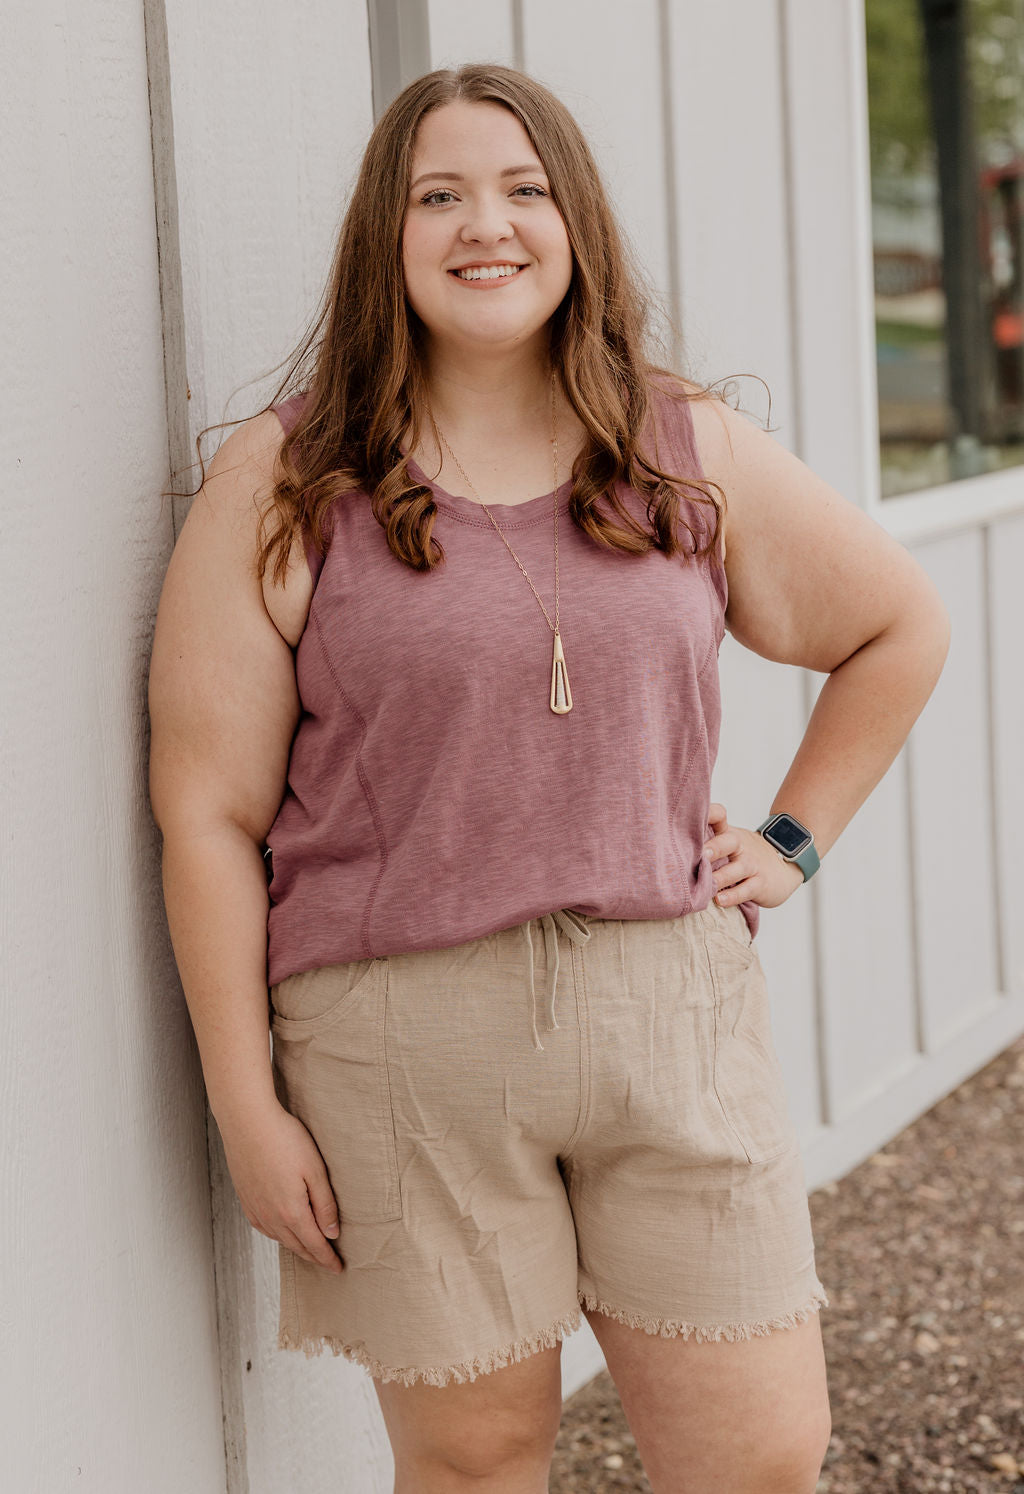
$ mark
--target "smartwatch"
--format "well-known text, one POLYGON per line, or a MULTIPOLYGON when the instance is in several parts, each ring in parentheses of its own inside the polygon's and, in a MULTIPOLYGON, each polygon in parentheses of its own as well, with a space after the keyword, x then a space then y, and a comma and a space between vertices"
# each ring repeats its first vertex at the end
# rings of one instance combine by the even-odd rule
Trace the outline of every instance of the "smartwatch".
POLYGON ((757 831, 780 855, 784 860, 795 862, 801 870, 805 883, 820 867, 820 860, 813 843, 813 834, 793 816, 783 811, 769 815, 763 823, 757 827, 757 831))

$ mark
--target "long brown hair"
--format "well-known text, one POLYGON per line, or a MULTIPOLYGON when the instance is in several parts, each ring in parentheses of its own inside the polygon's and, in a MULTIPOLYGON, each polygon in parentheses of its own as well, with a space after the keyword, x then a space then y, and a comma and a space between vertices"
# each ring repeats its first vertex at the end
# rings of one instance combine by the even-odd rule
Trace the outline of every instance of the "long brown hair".
POLYGON ((570 517, 598 543, 637 555, 652 548, 703 556, 713 549, 726 497, 717 482, 664 471, 638 444, 651 410, 652 382, 677 399, 715 398, 706 385, 691 395, 677 374, 646 356, 654 291, 620 232, 585 137, 568 109, 542 84, 520 71, 487 62, 431 71, 412 82, 388 105, 369 137, 320 306, 266 411, 290 392, 306 394, 298 420, 280 446, 273 488, 261 513, 257 567, 261 579, 273 560, 273 580, 282 581, 296 530, 307 527, 320 554, 325 554, 328 510, 335 501, 357 490, 370 495, 372 510, 395 556, 418 570, 443 563, 444 549, 432 534, 437 511, 430 488, 411 477, 400 444, 407 427, 415 450, 429 401, 421 350, 422 326, 405 298, 401 250, 412 155, 418 126, 426 114, 456 99, 504 105, 520 120, 538 153, 566 227, 574 265, 570 287, 550 320, 550 355, 566 396, 591 437, 573 464, 570 517), (702 524, 704 545, 681 517, 676 486, 714 513, 714 524, 702 524), (648 531, 624 508, 614 489, 620 479, 647 498, 648 531), (676 531, 681 521, 694 543, 683 547, 676 531), (597 508, 606 494, 612 514, 597 508))

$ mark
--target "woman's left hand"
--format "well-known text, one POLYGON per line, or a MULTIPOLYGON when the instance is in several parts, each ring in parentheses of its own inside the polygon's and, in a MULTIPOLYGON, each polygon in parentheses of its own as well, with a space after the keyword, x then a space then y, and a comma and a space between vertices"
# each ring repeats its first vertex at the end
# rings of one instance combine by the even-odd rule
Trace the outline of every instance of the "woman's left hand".
POLYGON ((758 832, 728 824, 725 806, 714 802, 710 804, 708 819, 715 832, 704 844, 704 853, 712 865, 726 856, 728 860, 713 871, 713 898, 720 907, 749 900, 765 907, 775 907, 784 902, 804 881, 802 870, 793 862, 787 862, 758 832))

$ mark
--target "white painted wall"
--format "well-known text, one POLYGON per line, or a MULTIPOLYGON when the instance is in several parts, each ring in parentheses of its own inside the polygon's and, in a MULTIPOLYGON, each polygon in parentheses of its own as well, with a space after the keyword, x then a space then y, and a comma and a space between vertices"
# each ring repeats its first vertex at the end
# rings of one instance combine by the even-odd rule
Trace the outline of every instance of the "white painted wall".
POLYGON ((145 796, 146 682, 153 616, 172 541, 169 507, 161 501, 167 454, 145 47, 141 9, 108 0, 40 1, 5 10, 0 95, 4 203, 0 295, 4 342, 0 439, 3 517, 3 854, 0 858, 3 1192, 0 1228, 0 1417, 4 1487, 20 1494, 220 1493, 225 1484, 203 1100, 196 1051, 166 937, 155 834, 145 796))
MULTIPOLYGON (((170 957, 145 787, 145 683, 155 599, 185 504, 160 503, 168 469, 203 425, 253 410, 273 385, 264 375, 296 342, 321 290, 331 244, 372 122, 366 8, 309 0, 300 13, 232 0, 146 0, 162 264, 158 279, 143 21, 111 0, 87 0, 73 12, 44 0, 9 17, 0 96, 9 212, 3 223, 5 609, 4 819, 8 852, 0 865, 4 1032, 3 1403, 8 1466, 20 1490, 389 1492, 393 1464, 371 1381, 357 1365, 276 1351, 277 1254, 241 1215, 206 1106, 190 1023, 170 957)), ((703 380, 753 372, 768 380, 777 437, 910 547, 938 584, 954 618, 946 671, 905 748, 802 896, 764 918, 760 938, 777 1039, 812 1187, 847 1171, 1024 1030, 1024 874, 1012 855, 1024 818, 1018 754, 1024 735, 1019 576, 1024 565, 1024 479, 1017 469, 882 503, 878 494, 862 19, 860 0, 707 6, 690 0, 504 2, 467 11, 453 0, 431 0, 427 66, 489 57, 524 66, 563 96, 589 135, 626 229, 669 310, 680 312, 683 363, 703 380)), ((790 763, 822 677, 773 665, 726 639, 722 652, 725 722, 712 791, 739 823, 758 823, 790 763)), ((565 1343, 562 1388, 571 1392, 603 1363, 587 1326, 565 1343)), ((766 416, 765 390, 751 377, 739 385, 744 407, 766 416)))
MULTIPOLYGON (((1018 776, 1023 708, 1019 663, 1010 655, 1020 630, 1020 598, 1009 580, 1022 558, 1024 470, 1017 468, 899 499, 880 500, 870 190, 862 3, 854 0, 821 7, 812 0, 785 0, 782 44, 789 80, 786 99, 794 383, 790 445, 813 467, 905 544, 937 584, 952 618, 952 642, 944 673, 897 760, 832 850, 809 888, 812 917, 805 946, 814 962, 820 1060, 812 1076, 801 1069, 788 1043, 781 1054, 794 1086, 818 1085, 819 1115, 807 1115, 805 1158, 810 1186, 844 1174, 1024 1031, 1024 961, 1012 914, 1024 896, 1024 874, 1009 854, 1024 822, 1018 776)), ((782 996, 782 975, 799 944, 786 938, 788 904, 764 925, 766 970, 782 996)))
MULTIPOLYGON (((357 170, 372 123, 366 8, 362 4, 309 0, 300 9, 249 0, 166 0, 171 92, 191 437, 208 423, 248 416, 276 387, 270 372, 294 347, 319 298, 347 192, 357 170)), ((204 443, 204 454, 215 450, 222 433, 213 432, 204 443)))
MULTIPOLYGON (((191 395, 185 413, 191 442, 208 423, 249 416, 275 389, 278 375, 263 377, 295 347, 319 300, 335 238, 373 120, 367 14, 364 4, 307 0, 300 10, 250 0, 166 0, 167 61, 174 150, 155 163, 164 185, 173 180, 178 219, 185 368, 172 372, 171 405, 180 410, 185 382, 191 395)), ((281 1494, 282 1490, 330 1488, 332 1494, 362 1494, 391 1488, 391 1452, 370 1380, 359 1367, 330 1355, 313 1361, 276 1350, 278 1290, 276 1245, 249 1227, 231 1184, 216 1123, 210 1118, 210 1158, 229 1494, 281 1494)), ((211 456, 227 432, 212 432, 203 442, 204 455, 211 456)))

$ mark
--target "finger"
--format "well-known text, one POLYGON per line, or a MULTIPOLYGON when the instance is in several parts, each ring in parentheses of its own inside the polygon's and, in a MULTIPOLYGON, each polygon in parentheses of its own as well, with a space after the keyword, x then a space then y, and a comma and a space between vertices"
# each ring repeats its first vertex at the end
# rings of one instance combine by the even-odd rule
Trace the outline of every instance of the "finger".
POLYGON ((725 806, 717 802, 713 802, 709 805, 708 820, 710 824, 717 825, 728 820, 725 806))
POLYGON ((310 1260, 309 1254, 295 1233, 287 1226, 282 1223, 279 1228, 270 1236, 294 1254, 305 1260, 310 1260))
POLYGON ((741 837, 734 828, 730 827, 717 833, 710 842, 705 842, 705 849, 710 843, 714 855, 731 855, 741 849, 741 837))
POLYGON ((756 874, 761 868, 747 853, 738 853, 733 855, 720 866, 714 869, 713 881, 717 893, 733 886, 742 880, 756 874))
POLYGON ((330 1238, 337 1238, 340 1232, 340 1226, 338 1205, 330 1185, 325 1168, 319 1167, 306 1178, 310 1204, 316 1224, 324 1235, 330 1238))
POLYGON ((300 1236, 296 1230, 282 1223, 277 1237, 282 1244, 302 1259, 311 1264, 321 1264, 306 1242, 300 1236))
POLYGON ((721 906, 727 906, 754 898, 758 886, 756 879, 758 875, 756 871, 749 874, 743 875, 741 879, 722 888, 715 897, 715 901, 721 906))
POLYGON ((716 836, 705 844, 703 849, 716 876, 727 870, 731 870, 734 864, 729 860, 741 850, 740 838, 731 830, 716 836))
POLYGON ((345 1267, 345 1263, 325 1239, 311 1217, 308 1230, 303 1231, 302 1238, 316 1264, 338 1276, 345 1267))
POLYGON ((344 1264, 320 1231, 310 1211, 306 1222, 295 1226, 296 1232, 315 1263, 336 1274, 341 1272, 344 1264))
POLYGON ((715 834, 705 841, 702 848, 703 852, 711 862, 727 854, 726 848, 722 834, 715 834))

